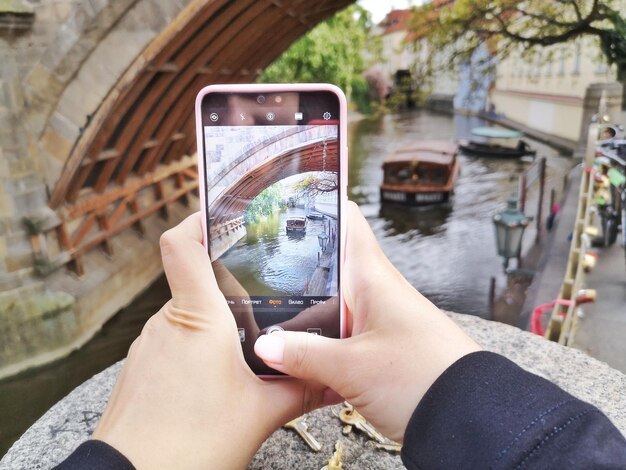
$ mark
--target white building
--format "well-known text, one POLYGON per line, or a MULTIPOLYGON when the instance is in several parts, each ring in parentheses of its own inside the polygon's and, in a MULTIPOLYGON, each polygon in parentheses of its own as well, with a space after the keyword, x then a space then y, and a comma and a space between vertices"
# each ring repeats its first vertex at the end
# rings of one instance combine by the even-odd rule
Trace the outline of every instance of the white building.
POLYGON ((531 60, 522 58, 521 51, 510 55, 497 66, 496 86, 491 93, 491 101, 495 106, 495 111, 517 122, 544 132, 577 141, 579 137, 583 116, 583 107, 586 88, 593 83, 615 82, 616 78, 616 68, 609 67, 601 53, 596 39, 591 37, 581 37, 572 42, 545 48, 531 60))

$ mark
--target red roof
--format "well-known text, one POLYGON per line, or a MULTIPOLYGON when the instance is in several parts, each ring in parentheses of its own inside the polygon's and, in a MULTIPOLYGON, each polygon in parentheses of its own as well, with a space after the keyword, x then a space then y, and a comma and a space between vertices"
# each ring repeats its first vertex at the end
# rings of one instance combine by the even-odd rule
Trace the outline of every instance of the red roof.
MULTIPOLYGON (((439 14, 441 8, 451 6, 454 4, 455 0, 432 0, 424 5, 416 8, 411 13, 419 17, 426 15, 426 20, 425 24, 432 23, 436 25, 439 14)), ((417 30, 409 31, 402 41, 406 42, 414 42, 422 38, 428 31, 423 29, 421 30, 417 30)), ((408 25, 411 26, 411 21, 409 18, 408 25)), ((423 21, 424 17, 419 19, 423 21)), ((428 26, 426 26, 427 30, 428 26)))
POLYGON ((384 35, 399 31, 407 31, 409 24, 411 18, 413 14, 413 10, 391 10, 387 15, 378 25, 384 28, 383 35, 384 35))

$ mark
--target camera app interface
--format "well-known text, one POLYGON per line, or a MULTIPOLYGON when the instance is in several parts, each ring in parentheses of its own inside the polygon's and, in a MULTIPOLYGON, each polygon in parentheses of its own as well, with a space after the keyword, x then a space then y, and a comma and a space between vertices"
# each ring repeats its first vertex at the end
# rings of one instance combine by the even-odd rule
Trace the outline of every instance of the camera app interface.
POLYGON ((276 329, 293 330, 333 337, 340 335, 338 294, 339 282, 339 212, 338 103, 333 93, 309 93, 263 94, 209 94, 203 103, 203 131, 210 255, 219 285, 237 322, 245 357, 257 373, 272 373, 255 355, 252 348, 257 337, 276 329))

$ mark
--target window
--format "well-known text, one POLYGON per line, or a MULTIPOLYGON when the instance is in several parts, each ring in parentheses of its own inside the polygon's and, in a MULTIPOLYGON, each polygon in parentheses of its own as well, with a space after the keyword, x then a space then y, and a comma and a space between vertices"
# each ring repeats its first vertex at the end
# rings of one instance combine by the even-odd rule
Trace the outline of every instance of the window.
POLYGON ((606 61, 605 57, 602 57, 597 60, 595 71, 594 69, 595 74, 600 75, 605 75, 608 73, 609 69, 608 65, 606 61))
POLYGON ((575 44, 574 59, 574 64, 572 74, 575 75, 580 75, 581 50, 581 41, 577 40, 575 44))
POLYGON ((558 76, 563 76, 565 73, 565 65, 567 53, 565 48, 563 47, 560 54, 558 72, 558 76))

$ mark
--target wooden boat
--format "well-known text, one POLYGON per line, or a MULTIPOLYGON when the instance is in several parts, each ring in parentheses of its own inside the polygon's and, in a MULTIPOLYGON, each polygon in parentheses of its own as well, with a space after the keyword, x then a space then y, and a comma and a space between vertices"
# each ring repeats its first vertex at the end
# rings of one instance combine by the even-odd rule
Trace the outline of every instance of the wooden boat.
POLYGON ((459 148, 462 153, 469 156, 489 157, 500 158, 517 158, 530 155, 535 156, 536 150, 531 148, 529 144, 521 139, 524 135, 522 132, 504 129, 489 127, 480 127, 472 129, 472 134, 483 139, 482 141, 474 140, 465 140, 459 142, 459 148))
POLYGON ((307 220, 306 217, 295 216, 287 219, 286 224, 286 229, 287 233, 291 232, 300 233, 305 233, 306 231, 307 220))
POLYGON ((306 216, 308 219, 315 220, 324 220, 325 218, 326 217, 322 214, 318 212, 311 212, 306 215, 306 216))
POLYGON ((459 163, 457 157, 458 149, 457 145, 448 141, 424 141, 408 147, 397 150, 386 158, 382 166, 384 174, 383 182, 380 187, 380 193, 381 201, 414 206, 419 206, 444 203, 448 202, 454 190, 454 186, 459 173, 459 163))

